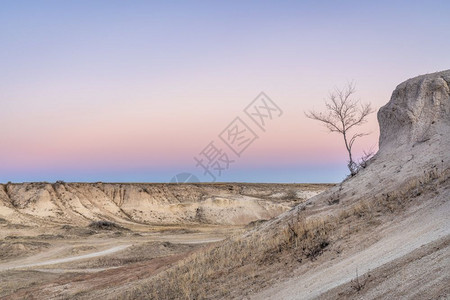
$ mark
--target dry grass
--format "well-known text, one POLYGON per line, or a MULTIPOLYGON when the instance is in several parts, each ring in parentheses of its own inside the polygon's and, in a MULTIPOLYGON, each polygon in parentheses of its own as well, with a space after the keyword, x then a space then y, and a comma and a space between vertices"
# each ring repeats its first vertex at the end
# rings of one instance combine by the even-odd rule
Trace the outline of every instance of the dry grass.
POLYGON ((246 292, 253 292, 269 284, 273 277, 266 274, 282 269, 287 272, 290 265, 302 263, 307 259, 314 260, 324 252, 332 243, 346 235, 352 234, 365 226, 370 226, 377 217, 392 213, 403 208, 416 197, 425 192, 433 191, 440 185, 448 182, 449 170, 441 171, 433 169, 417 179, 410 180, 400 189, 388 193, 384 193, 372 199, 362 199, 353 205, 337 209, 334 215, 304 218, 302 211, 298 211, 296 217, 279 230, 271 235, 256 232, 248 238, 234 237, 196 252, 173 267, 151 279, 123 296, 124 298, 135 299, 149 298, 156 299, 206 299, 244 297, 246 292), (359 224, 343 233, 341 229, 350 224, 359 224), (250 286, 255 290, 249 290, 250 286))
POLYGON ((229 296, 232 292, 232 288, 244 282, 264 281, 264 265, 275 264, 281 255, 289 255, 299 261, 305 258, 315 259, 329 243, 328 235, 331 224, 325 220, 317 219, 308 221, 296 222, 285 228, 282 233, 269 238, 261 235, 256 235, 248 239, 237 237, 232 238, 218 245, 214 245, 195 253, 177 265, 153 279, 145 286, 140 286, 126 295, 127 298, 134 299, 149 297, 153 299, 208 299, 229 296), (227 285, 222 282, 223 278, 228 278, 227 285))

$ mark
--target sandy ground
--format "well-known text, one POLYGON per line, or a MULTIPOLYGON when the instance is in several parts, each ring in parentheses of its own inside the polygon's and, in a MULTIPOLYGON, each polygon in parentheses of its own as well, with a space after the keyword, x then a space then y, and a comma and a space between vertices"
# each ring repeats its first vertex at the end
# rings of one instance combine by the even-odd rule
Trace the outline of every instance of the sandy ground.
MULTIPOLYGON (((9 263, 9 267, 0 265, 0 271, 15 269, 22 269, 31 268, 48 265, 58 264, 75 261, 85 259, 93 258, 108 255, 125 249, 131 246, 130 244, 126 245, 117 246, 110 248, 106 250, 95 252, 83 255, 69 257, 57 259, 53 259, 40 262, 36 263, 26 264, 18 264, 15 262, 9 263)), ((36 260, 35 256, 34 258, 31 260, 36 260)))
POLYGON ((139 231, 101 231, 89 236, 80 236, 72 235, 64 237, 57 234, 50 234, 43 236, 39 229, 24 228, 17 230, 14 238, 3 240, 4 245, 20 246, 25 245, 39 245, 45 240, 44 246, 38 249, 35 254, 19 255, 20 251, 0 260, 0 299, 49 299, 54 296, 62 295, 69 298, 84 291, 114 286, 114 281, 122 283, 153 275, 206 244, 221 241, 229 235, 242 231, 242 227, 218 227, 198 226, 194 228, 169 228, 165 230, 154 231, 153 227, 147 228, 139 227, 139 231), (75 276, 66 277, 70 274, 75 274, 75 276))
MULTIPOLYGON (((0 263, 0 271, 3 271, 17 269, 27 269, 50 265, 61 264, 80 260, 84 260, 112 254, 126 249, 132 246, 132 244, 124 244, 126 245, 115 246, 107 249, 86 254, 55 259, 48 259, 51 257, 63 251, 68 252, 71 246, 59 247, 49 251, 23 259, 11 261, 7 263, 0 263), (22 264, 25 262, 35 262, 31 263, 22 264)), ((177 236, 172 236, 158 237, 157 240, 170 241, 173 243, 190 245, 211 243, 220 241, 224 239, 224 237, 218 238, 214 237, 210 238, 206 238, 203 236, 193 236, 181 238, 177 236)), ((111 241, 111 244, 120 242, 120 239, 111 241)))

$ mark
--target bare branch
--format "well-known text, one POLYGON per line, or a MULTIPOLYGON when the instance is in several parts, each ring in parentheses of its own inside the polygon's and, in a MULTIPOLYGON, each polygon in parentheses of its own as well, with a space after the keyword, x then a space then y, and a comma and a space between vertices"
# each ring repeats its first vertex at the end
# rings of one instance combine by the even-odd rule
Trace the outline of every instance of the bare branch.
POLYGON ((354 134, 350 140, 349 143, 349 148, 351 149, 355 140, 360 137, 362 137, 368 135, 368 133, 356 133, 358 134, 354 134))
POLYGON ((305 114, 308 118, 322 122, 330 132, 336 132, 342 134, 346 148, 348 152, 349 158, 348 166, 353 176, 358 168, 355 168, 356 164, 353 159, 351 150, 354 143, 357 138, 367 135, 367 133, 357 133, 352 135, 350 139, 348 139, 348 133, 350 129, 363 124, 367 121, 367 116, 375 111, 372 108, 370 103, 362 104, 359 100, 352 98, 356 92, 355 84, 349 82, 345 88, 341 89, 337 88, 329 94, 328 101, 325 101, 326 113, 311 111, 305 114))
POLYGON ((305 113, 305 114, 308 118, 320 121, 332 132, 337 132, 342 133, 342 128, 339 128, 336 124, 335 120, 329 115, 324 115, 323 113, 319 113, 312 111, 308 112, 310 113, 305 113))

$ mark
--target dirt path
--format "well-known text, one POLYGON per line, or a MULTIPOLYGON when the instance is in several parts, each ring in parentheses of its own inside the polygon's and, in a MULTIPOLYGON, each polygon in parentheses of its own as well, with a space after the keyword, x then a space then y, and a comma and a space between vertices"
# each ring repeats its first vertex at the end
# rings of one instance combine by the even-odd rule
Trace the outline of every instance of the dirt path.
POLYGON ((355 278, 355 272, 357 268, 360 275, 366 274, 368 272, 404 256, 421 247, 439 239, 450 235, 450 201, 447 201, 441 205, 428 210, 424 209, 417 211, 401 221, 393 228, 387 227, 382 234, 385 237, 362 251, 336 262, 331 261, 307 272, 298 277, 293 278, 272 287, 252 297, 254 299, 311 299, 316 298, 329 290, 349 282, 355 278))
POLYGON ((78 260, 98 257, 111 254, 116 252, 121 251, 131 246, 131 244, 127 245, 123 245, 117 246, 101 251, 91 253, 83 255, 69 257, 49 260, 41 262, 28 264, 11 266, 7 267, 0 267, 0 271, 15 269, 19 269, 30 268, 47 265, 57 264, 75 261, 78 260))
MULTIPOLYGON (((6 262, 0 262, 0 272, 9 270, 18 269, 34 268, 42 266, 60 264, 84 259, 88 259, 111 254, 121 251, 132 245, 137 245, 143 242, 143 239, 118 239, 98 239, 100 240, 90 239, 80 243, 79 241, 69 241, 65 244, 57 243, 52 248, 30 256, 6 262), (80 246, 93 246, 98 247, 102 250, 81 255, 69 256, 68 252, 80 246)), ((195 233, 193 234, 187 234, 165 235, 156 234, 148 235, 144 242, 154 241, 157 242, 169 242, 175 244, 202 244, 218 242, 226 238, 221 234, 211 234, 195 233)), ((58 268, 54 270, 60 271, 58 268)), ((93 272, 95 270, 88 270, 93 272)))

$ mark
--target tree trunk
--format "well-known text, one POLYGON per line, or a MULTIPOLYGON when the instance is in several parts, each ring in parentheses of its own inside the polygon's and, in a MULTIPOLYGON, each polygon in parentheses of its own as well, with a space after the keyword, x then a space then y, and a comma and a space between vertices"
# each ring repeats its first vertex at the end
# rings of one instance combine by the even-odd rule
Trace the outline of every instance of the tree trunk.
POLYGON ((352 156, 351 149, 348 143, 346 136, 346 132, 344 130, 343 134, 345 145, 348 152, 349 158, 349 160, 348 167, 351 173, 351 176, 354 176, 356 174, 355 165, 354 160, 353 162, 352 156))

